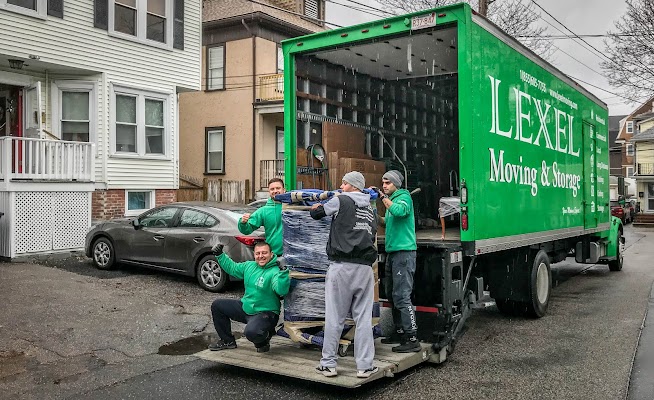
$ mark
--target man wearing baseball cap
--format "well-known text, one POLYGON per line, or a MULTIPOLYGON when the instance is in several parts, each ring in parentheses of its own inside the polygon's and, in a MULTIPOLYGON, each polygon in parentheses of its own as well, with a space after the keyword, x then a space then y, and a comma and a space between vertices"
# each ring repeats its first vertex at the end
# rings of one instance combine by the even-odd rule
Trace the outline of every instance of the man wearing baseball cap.
POLYGON ((377 226, 375 216, 370 203, 370 195, 362 192, 365 185, 365 178, 359 171, 347 172, 342 180, 342 194, 333 197, 323 205, 317 204, 312 207, 311 218, 320 219, 326 216, 333 216, 326 250, 330 263, 326 277, 325 290, 325 323, 322 358, 316 372, 328 377, 337 376, 337 351, 345 319, 350 312, 356 324, 355 330, 354 351, 358 378, 368 378, 380 370, 373 365, 374 351, 374 343, 372 323, 372 311, 374 296, 374 282, 372 266, 377 257, 375 238, 377 226))
POLYGON ((392 348, 392 351, 403 353, 420 351, 421 347, 417 339, 417 322, 411 299, 416 263, 416 252, 417 248, 413 202, 409 191, 401 188, 405 177, 397 170, 391 170, 382 175, 382 190, 375 188, 386 208, 386 213, 383 222, 386 226, 385 235, 385 250, 387 254, 385 269, 387 296, 393 303, 392 313, 395 330, 390 336, 381 340, 383 344, 400 344, 392 348))

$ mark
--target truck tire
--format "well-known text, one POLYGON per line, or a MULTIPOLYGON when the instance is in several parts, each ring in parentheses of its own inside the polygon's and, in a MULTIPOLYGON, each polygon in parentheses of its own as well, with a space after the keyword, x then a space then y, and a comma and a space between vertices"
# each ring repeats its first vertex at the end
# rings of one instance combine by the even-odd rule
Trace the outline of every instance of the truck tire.
POLYGON ((621 271, 623 267, 624 247, 624 241, 623 232, 620 228, 618 236, 618 243, 616 255, 616 259, 609 261, 608 265, 610 271, 615 271, 613 272, 621 271))
POLYGON ((501 314, 509 317, 516 316, 517 312, 516 302, 512 300, 508 299, 495 299, 496 305, 501 314))
POLYGON ((531 300, 524 303, 524 310, 526 315, 535 318, 541 318, 546 314, 550 298, 551 290, 551 274, 549 257, 545 251, 539 250, 533 259, 530 276, 529 285, 529 299, 531 300))

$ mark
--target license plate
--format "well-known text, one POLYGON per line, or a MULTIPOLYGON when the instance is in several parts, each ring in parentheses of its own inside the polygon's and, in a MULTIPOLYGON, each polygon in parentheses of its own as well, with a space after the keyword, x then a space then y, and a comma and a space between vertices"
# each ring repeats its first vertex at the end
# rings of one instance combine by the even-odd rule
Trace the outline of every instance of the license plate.
POLYGON ((426 15, 413 17, 411 25, 411 30, 417 30, 436 26, 436 13, 431 13, 426 15))

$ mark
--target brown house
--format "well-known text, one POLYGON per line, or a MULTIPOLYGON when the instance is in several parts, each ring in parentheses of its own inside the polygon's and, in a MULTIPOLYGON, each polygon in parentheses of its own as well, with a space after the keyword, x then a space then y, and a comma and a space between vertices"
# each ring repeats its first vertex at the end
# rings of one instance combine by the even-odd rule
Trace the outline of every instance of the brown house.
POLYGON ((324 30, 323 18, 325 7, 324 0, 204 0, 203 5, 202 50, 202 91, 180 94, 180 175, 190 182, 201 182, 205 179, 247 182, 248 198, 254 198, 254 193, 267 185, 268 179, 283 174, 284 144, 283 81, 283 59, 280 42, 285 39, 324 30))
POLYGON ((616 139, 615 143, 621 146, 622 150, 622 176, 629 178, 633 178, 634 174, 634 155, 635 155, 633 143, 630 143, 630 139, 637 133, 638 126, 637 121, 637 116, 648 113, 654 112, 654 96, 642 104, 623 119, 620 122, 620 129, 616 139))

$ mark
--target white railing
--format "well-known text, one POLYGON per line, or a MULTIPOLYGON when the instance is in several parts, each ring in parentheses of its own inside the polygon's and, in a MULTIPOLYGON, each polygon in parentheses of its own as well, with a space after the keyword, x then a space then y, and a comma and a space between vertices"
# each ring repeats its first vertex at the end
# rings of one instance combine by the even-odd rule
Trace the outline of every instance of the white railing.
POLYGON ((17 180, 94 182, 95 178, 94 173, 95 144, 84 142, 64 141, 14 137, 0 137, 0 179, 7 181, 17 180))

